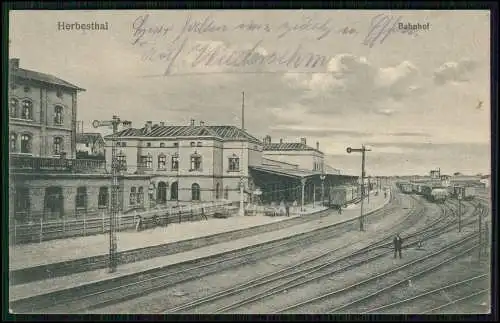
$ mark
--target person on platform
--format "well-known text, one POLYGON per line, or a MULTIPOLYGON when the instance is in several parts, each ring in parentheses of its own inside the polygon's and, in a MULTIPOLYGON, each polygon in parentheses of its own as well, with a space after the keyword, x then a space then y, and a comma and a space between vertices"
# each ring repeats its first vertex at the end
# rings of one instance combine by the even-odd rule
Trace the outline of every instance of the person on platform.
POLYGON ((286 216, 289 217, 290 215, 290 206, 289 202, 285 202, 286 216))
POLYGON ((397 234, 393 241, 394 243, 394 257, 395 259, 398 253, 399 255, 400 260, 402 257, 402 247, 403 241, 399 234, 397 234))

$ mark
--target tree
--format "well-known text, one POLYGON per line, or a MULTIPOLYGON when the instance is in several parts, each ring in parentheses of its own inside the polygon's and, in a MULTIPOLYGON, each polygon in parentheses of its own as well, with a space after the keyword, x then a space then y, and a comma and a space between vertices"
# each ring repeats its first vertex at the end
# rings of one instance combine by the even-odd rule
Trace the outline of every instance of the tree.
POLYGON ((460 172, 456 172, 452 175, 457 176, 462 175, 460 172))

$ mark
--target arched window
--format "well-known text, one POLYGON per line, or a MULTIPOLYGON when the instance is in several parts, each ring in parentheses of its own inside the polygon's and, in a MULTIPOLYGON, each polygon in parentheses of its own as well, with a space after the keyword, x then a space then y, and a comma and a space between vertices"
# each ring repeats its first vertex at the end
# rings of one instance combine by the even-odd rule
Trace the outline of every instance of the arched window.
POLYGON ((54 124, 61 125, 59 124, 63 124, 63 107, 61 106, 55 106, 54 111, 54 124))
POLYGON ((165 147, 165 143, 161 142, 163 143, 160 143, 160 148, 164 148, 165 147))
POLYGON ((10 106, 9 113, 11 117, 17 117, 18 113, 18 111, 19 101, 17 99, 13 98, 10 101, 10 106))
POLYGON ((226 186, 224 192, 224 199, 228 200, 229 198, 228 199, 229 195, 229 188, 230 187, 226 186))
POLYGON ((63 150, 63 138, 59 137, 55 137, 53 143, 53 150, 55 155, 60 155, 63 150))
POLYGON ((193 171, 199 171, 201 170, 202 162, 201 155, 199 155, 196 151, 195 153, 191 155, 191 166, 190 170, 193 171))
POLYGON ((32 139, 31 135, 27 134, 23 134, 21 137, 21 153, 31 153, 32 145, 32 139))
POLYGON ((171 200, 177 200, 178 198, 178 182, 173 182, 171 186, 171 200))
POLYGON ((166 158, 165 154, 161 153, 160 154, 158 157, 158 169, 161 170, 165 170, 166 168, 166 158))
POLYGON ((21 118, 24 119, 28 120, 32 120, 33 116, 32 112, 33 108, 33 105, 31 101, 27 100, 23 100, 22 103, 21 118))
POLYGON ((130 205, 135 205, 136 203, 136 189, 135 187, 131 187, 130 189, 129 202, 130 205))
POLYGON ((215 192, 216 194, 215 198, 218 199, 220 198, 220 185, 218 182, 216 185, 216 192, 215 192))
POLYGON ((157 190, 157 203, 161 204, 166 203, 167 197, 167 184, 164 182, 162 181, 158 183, 157 190))
POLYGON ((191 188, 192 192, 192 200, 195 201, 199 201, 200 199, 200 187, 197 183, 193 183, 191 188))
POLYGON ((142 205, 144 202, 144 191, 142 186, 138 188, 137 199, 137 204, 142 205))
POLYGON ((10 146, 10 152, 15 152, 17 149, 17 134, 15 133, 11 133, 10 136, 10 143, 9 148, 10 146))
POLYGON ((108 187, 101 187, 99 188, 98 203, 98 207, 100 208, 104 208, 108 206, 109 196, 109 191, 108 187))
POLYGON ((171 169, 173 171, 177 171, 179 166, 179 157, 177 153, 172 156, 171 164, 172 162, 171 169))
POLYGON ((80 208, 85 209, 87 206, 87 188, 85 187, 79 187, 77 188, 76 199, 76 208, 80 208))

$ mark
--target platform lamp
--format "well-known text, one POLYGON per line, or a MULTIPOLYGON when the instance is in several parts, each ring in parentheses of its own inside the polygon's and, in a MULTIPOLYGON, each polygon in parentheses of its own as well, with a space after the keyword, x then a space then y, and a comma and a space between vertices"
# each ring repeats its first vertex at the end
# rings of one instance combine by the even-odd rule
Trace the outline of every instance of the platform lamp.
POLYGON ((323 208, 324 204, 324 183, 326 176, 325 174, 321 174, 320 176, 321 184, 321 202, 322 200, 321 205, 323 208))

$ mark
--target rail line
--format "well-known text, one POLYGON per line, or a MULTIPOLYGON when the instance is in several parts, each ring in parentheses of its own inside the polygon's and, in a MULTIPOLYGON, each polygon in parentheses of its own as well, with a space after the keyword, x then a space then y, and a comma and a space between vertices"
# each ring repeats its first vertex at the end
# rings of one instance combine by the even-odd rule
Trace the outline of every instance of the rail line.
MULTIPOLYGON (((324 259, 333 253, 328 252, 267 275, 219 292, 173 308, 166 310, 165 313, 172 313, 184 311, 198 307, 207 304, 213 307, 213 303, 234 295, 238 296, 240 300, 229 305, 223 305, 210 312, 212 313, 225 312, 243 305, 254 302, 280 292, 332 274, 338 272, 345 270, 376 259, 387 254, 387 251, 378 252, 374 255, 367 255, 368 252, 381 248, 388 247, 392 244, 391 240, 393 232, 391 234, 375 242, 371 242, 368 246, 351 253, 335 259, 324 259), (265 287, 264 291, 261 291, 246 298, 241 299, 241 294, 252 291, 260 287, 265 287), (323 260, 319 263, 303 268, 303 266, 319 260, 323 260), (327 270, 327 273, 320 274, 322 270, 327 270), (332 272, 331 266, 337 268, 332 272), (344 266, 337 267, 345 262, 344 266), (284 278, 286 282, 279 282, 283 280, 284 278), (315 273, 317 276, 310 276, 315 273)), ((406 245, 417 245, 422 239, 427 239, 439 232, 438 235, 442 234, 444 226, 434 227, 437 224, 443 224, 443 219, 440 217, 421 230, 406 236, 406 239, 414 240, 406 245), (422 234, 426 235, 423 237, 417 237, 422 234)), ((454 221, 453 217, 449 217, 449 220, 454 221)))
POLYGON ((431 309, 421 314, 429 314, 443 309, 452 305, 455 305, 462 302, 478 296, 483 295, 490 292, 489 288, 485 289, 483 289, 473 293, 460 298, 446 303, 437 307, 431 309))
MULTIPOLYGON (((305 243, 312 243, 335 237, 339 231, 355 225, 358 217, 344 222, 330 225, 309 232, 303 233, 275 241, 247 247, 239 250, 199 259, 190 263, 177 265, 173 271, 165 273, 165 269, 154 269, 138 274, 133 274, 127 277, 117 278, 89 285, 68 289, 47 294, 19 300, 11 303, 11 307, 17 312, 36 311, 49 308, 53 310, 72 311, 91 309, 117 303, 141 296, 183 282, 189 281, 224 269, 233 267, 292 250, 305 243)), ((370 218, 383 216, 396 210, 399 206, 391 204, 369 214, 370 218)), ((407 217, 415 215, 413 211, 408 213, 407 217)))
MULTIPOLYGON (((427 260, 432 260, 436 257, 457 247, 461 247, 478 236, 478 233, 473 233, 465 237, 459 239, 459 240, 436 251, 412 261, 388 270, 382 273, 373 276, 340 289, 329 292, 296 304, 278 310, 277 313, 282 313, 312 305, 319 302, 330 300, 335 296, 337 296, 351 292, 357 288, 365 286, 370 283, 378 282, 380 278, 384 278, 392 274, 400 272, 404 269, 423 263, 427 260)), ((354 300, 333 309, 328 312, 333 313, 341 311, 353 305, 377 295, 382 291, 408 282, 409 279, 413 279, 436 269, 443 265, 448 263, 470 252, 478 247, 478 244, 474 244, 473 246, 461 251, 456 255, 444 259, 408 277, 404 275, 402 279, 398 278, 396 282, 391 281, 390 285, 380 290, 378 286, 376 286, 377 291, 360 298, 358 297, 354 300)))
MULTIPOLYGON (((444 292, 448 293, 447 294, 455 292, 455 289, 463 290, 464 286, 467 288, 470 288, 469 283, 473 282, 484 281, 489 277, 488 273, 470 277, 447 285, 442 287, 423 292, 417 295, 388 304, 370 309, 361 314, 380 313, 389 309, 402 305, 406 305, 415 301, 419 301, 423 298, 444 292)), ((426 312, 430 312, 456 303, 456 302, 468 299, 480 293, 484 293, 485 291, 489 291, 489 289, 481 289, 479 290, 475 290, 471 295, 470 293, 466 296, 449 302, 429 310, 426 312)))

